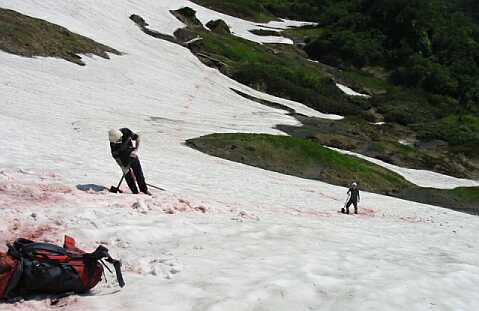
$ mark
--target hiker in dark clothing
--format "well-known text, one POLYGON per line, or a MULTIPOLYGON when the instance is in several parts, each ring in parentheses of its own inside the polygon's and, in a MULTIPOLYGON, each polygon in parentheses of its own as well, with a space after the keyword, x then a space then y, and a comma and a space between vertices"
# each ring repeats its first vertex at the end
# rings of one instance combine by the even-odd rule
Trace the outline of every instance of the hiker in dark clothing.
POLYGON ((122 128, 120 129, 113 129, 109 131, 109 136, 111 151, 113 157, 122 169, 123 173, 126 173, 125 178, 132 193, 137 194, 139 193, 138 189, 143 193, 146 194, 151 195, 146 184, 141 165, 138 156, 138 151, 140 144, 140 136, 136 134, 127 128, 122 128), (138 188, 136 184, 138 182, 138 188))
POLYGON ((354 204, 354 213, 358 215, 358 204, 360 201, 360 196, 358 186, 356 182, 353 182, 347 193, 348 195, 348 200, 346 204, 345 208, 342 209, 342 213, 350 214, 349 213, 349 207, 354 204))

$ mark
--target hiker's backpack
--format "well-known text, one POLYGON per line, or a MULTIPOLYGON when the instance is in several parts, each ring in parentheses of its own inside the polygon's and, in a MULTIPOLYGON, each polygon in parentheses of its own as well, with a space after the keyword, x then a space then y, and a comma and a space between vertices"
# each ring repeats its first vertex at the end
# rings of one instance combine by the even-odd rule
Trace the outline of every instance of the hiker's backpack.
POLYGON ((114 265, 120 288, 125 285, 121 273, 121 263, 111 258, 106 248, 100 245, 93 253, 86 253, 75 246, 75 240, 65 235, 65 241, 63 247, 48 243, 39 243, 24 239, 17 239, 13 244, 9 244, 7 256, 12 264, 9 277, 0 278, 0 299, 19 297, 26 297, 37 294, 49 294, 82 293, 86 292, 97 285, 101 280, 104 271, 103 265, 109 270, 102 259, 114 265))
POLYGON ((8 285, 15 283, 11 282, 14 275, 18 268, 18 261, 12 257, 5 253, 0 253, 0 300, 6 298, 7 294, 11 291, 12 287, 8 285))

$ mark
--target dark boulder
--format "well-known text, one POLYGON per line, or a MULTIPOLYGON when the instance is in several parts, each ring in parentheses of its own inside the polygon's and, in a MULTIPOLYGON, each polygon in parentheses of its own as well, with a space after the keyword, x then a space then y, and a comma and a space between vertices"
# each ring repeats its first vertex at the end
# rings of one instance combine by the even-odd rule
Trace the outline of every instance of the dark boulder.
POLYGON ((137 24, 137 25, 141 27, 145 27, 149 26, 147 22, 140 16, 135 14, 133 14, 130 16, 130 20, 131 20, 137 24))
POLYGON ((188 7, 183 7, 183 8, 176 10, 169 11, 173 14, 173 15, 186 25, 190 27, 197 28, 204 28, 202 23, 197 19, 196 15, 196 11, 188 7))
POLYGON ((218 19, 219 20, 215 20, 209 21, 206 25, 206 27, 210 29, 212 31, 219 34, 230 34, 231 32, 229 27, 224 20, 218 19))
POLYGON ((198 35, 193 31, 187 28, 179 28, 181 29, 177 29, 174 33, 175 38, 179 41, 183 43, 189 42, 190 41, 198 37, 198 35))

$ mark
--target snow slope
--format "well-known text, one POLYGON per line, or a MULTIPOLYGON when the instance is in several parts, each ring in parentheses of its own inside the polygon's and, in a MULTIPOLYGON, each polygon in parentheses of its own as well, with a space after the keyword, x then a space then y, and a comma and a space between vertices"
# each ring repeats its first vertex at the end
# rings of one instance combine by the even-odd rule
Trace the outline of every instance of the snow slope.
POLYGON ((369 157, 364 155, 345 150, 329 147, 329 148, 347 155, 352 155, 361 158, 392 171, 402 176, 409 181, 421 187, 428 187, 440 189, 453 189, 457 187, 479 187, 479 181, 472 180, 453 177, 431 171, 414 169, 399 167, 395 165, 387 163, 378 159, 369 157))
POLYGON ((340 83, 336 83, 336 86, 343 92, 348 95, 352 96, 356 96, 368 98, 371 96, 364 94, 355 91, 349 87, 341 84, 340 83))
POLYGON ((250 32, 252 30, 256 30, 260 29, 272 31, 278 31, 287 29, 291 27, 299 27, 309 25, 315 25, 315 23, 296 21, 284 19, 279 21, 272 21, 268 23, 257 23, 244 20, 217 12, 203 7, 194 3, 183 1, 180 6, 188 6, 194 9, 197 13, 197 17, 205 26, 210 20, 223 19, 228 25, 232 33, 245 39, 259 43, 269 43, 294 44, 291 39, 280 36, 262 36, 256 35, 250 32))
MULTIPOLYGON (((170 34, 181 25, 168 11, 191 3, 179 0, 68 1, 48 0, 0 0, 0 6, 59 24, 124 52, 124 56, 112 56, 111 60, 86 57, 87 66, 81 67, 59 59, 43 58, 29 59, 0 52, 0 124, 0 212, 0 247, 18 235, 60 243, 64 233, 74 236, 82 248, 92 249, 102 242, 125 264, 127 286, 120 291, 111 279, 97 287, 91 295, 70 297, 61 301, 59 306, 72 310, 348 310, 478 310, 479 294, 473 290, 479 283, 478 218, 447 210, 363 192, 360 216, 346 216, 337 213, 345 197, 345 188, 275 173, 208 156, 182 145, 185 139, 215 132, 255 132, 283 134, 272 128, 278 123, 298 124, 284 112, 266 107, 237 96, 230 86, 267 99, 272 97, 243 87, 200 63, 187 49, 144 35, 128 18, 133 13, 143 16, 154 29, 170 34), (154 197, 110 194, 94 190, 117 182, 121 173, 109 156, 107 137, 108 128, 127 126, 144 135, 141 157, 148 181, 166 188, 166 192, 155 191, 154 197)), ((0 310, 43 310, 51 308, 48 300, 35 300, 11 305, 0 305, 0 310)), ((313 115, 313 111, 297 103, 281 101, 302 113, 313 115)))

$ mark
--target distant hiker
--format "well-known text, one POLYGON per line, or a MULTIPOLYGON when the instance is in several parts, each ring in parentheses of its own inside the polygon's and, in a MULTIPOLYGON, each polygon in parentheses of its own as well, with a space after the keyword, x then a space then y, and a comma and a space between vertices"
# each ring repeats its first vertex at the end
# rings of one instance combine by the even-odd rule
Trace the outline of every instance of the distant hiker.
POLYGON ((128 185, 132 193, 137 194, 139 193, 138 189, 144 194, 151 195, 147 186, 138 156, 138 151, 140 144, 140 136, 133 132, 127 128, 122 128, 120 129, 113 129, 109 131, 109 138, 112 155, 120 167, 121 167, 128 185), (138 188, 137 187, 136 183, 138 183, 138 188))
POLYGON ((360 201, 360 196, 357 182, 353 182, 347 193, 348 197, 347 202, 345 206, 341 211, 343 213, 349 214, 349 207, 354 204, 354 213, 358 215, 358 204, 360 201))

